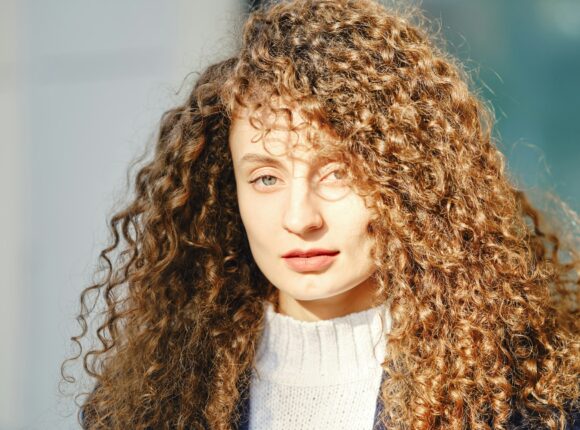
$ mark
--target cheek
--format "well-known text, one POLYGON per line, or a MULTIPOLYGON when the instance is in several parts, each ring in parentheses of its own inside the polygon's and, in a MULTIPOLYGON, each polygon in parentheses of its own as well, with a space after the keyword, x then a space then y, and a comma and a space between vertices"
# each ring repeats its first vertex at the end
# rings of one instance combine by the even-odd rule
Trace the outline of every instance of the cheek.
POLYGON ((269 234, 268 230, 274 218, 273 209, 273 205, 268 205, 256 198, 249 195, 240 194, 238 197, 238 204, 241 218, 247 233, 249 236, 258 237, 265 234, 269 234))
POLYGON ((372 213, 371 210, 366 208, 360 197, 355 197, 343 204, 343 206, 334 210, 335 217, 333 217, 341 226, 344 231, 348 231, 353 235, 362 239, 368 234, 368 225, 371 220, 372 213))
POLYGON ((257 215, 253 209, 251 204, 244 200, 240 200, 239 205, 240 215, 245 228, 249 232, 253 231, 253 225, 256 219, 256 215, 257 215))

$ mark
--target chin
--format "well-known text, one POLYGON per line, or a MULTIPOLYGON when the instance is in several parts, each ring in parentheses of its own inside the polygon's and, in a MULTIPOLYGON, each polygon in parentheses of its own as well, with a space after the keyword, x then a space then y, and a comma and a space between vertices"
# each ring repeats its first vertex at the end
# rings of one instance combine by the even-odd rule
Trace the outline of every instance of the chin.
POLYGON ((296 300, 305 301, 312 301, 329 299, 342 293, 342 291, 327 291, 323 292, 319 291, 313 291, 310 293, 306 293, 294 295, 289 295, 296 300))

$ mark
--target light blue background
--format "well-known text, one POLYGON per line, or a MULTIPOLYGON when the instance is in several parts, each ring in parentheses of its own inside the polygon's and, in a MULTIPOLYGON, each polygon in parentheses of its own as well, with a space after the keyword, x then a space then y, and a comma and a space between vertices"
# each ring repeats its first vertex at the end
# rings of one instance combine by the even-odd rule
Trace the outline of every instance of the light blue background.
POLYGON ((491 102, 497 119, 496 135, 501 141, 500 145, 508 160, 508 167, 523 187, 556 191, 576 212, 580 209, 580 2, 576 0, 467 0, 424 0, 423 6, 429 17, 440 20, 449 51, 463 60, 482 96, 491 102))

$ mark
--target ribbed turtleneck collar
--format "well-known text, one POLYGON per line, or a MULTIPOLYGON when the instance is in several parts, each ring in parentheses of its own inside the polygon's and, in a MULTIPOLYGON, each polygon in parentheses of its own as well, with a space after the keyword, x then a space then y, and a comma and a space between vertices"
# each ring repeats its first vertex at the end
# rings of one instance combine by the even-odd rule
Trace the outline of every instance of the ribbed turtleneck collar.
POLYGON ((260 378, 295 385, 324 385, 331 384, 335 381, 356 381, 378 371, 384 358, 385 350, 385 333, 391 330, 391 321, 387 306, 383 304, 366 310, 331 319, 316 321, 302 321, 276 312, 272 303, 264 301, 266 319, 264 330, 257 352, 255 367, 260 378))

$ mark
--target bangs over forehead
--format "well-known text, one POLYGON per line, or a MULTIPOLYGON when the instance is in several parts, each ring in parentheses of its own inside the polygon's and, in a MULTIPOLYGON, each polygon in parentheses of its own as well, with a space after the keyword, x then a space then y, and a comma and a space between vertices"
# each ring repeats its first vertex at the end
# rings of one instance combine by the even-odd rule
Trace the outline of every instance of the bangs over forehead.
POLYGON ((335 131, 324 119, 322 115, 314 116, 308 108, 299 101, 295 100, 284 99, 277 91, 266 92, 262 90, 258 92, 251 92, 243 99, 234 100, 231 115, 233 125, 235 121, 246 121, 257 131, 252 138, 252 142, 262 142, 266 151, 274 156, 283 156, 294 150, 309 152, 313 160, 318 161, 343 158, 345 152, 344 143, 335 131))

